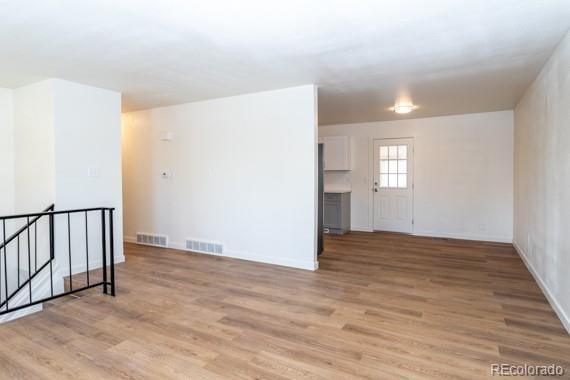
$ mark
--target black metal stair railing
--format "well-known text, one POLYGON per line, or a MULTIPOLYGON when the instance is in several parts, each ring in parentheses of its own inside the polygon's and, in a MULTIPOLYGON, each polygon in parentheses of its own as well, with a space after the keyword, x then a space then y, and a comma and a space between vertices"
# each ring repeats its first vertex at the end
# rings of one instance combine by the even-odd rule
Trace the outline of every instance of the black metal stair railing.
MULTIPOLYGON (((6 234, 6 223, 4 219, 2 222, 2 231, 4 239, 0 247, 0 252, 4 252, 3 262, 4 270, 4 289, 8 290, 7 261, 6 247, 13 241, 16 240, 17 244, 17 281, 18 287, 8 295, 6 291, 5 299, 0 302, 0 309, 11 299, 15 296, 26 286, 31 283, 31 280, 49 263, 45 263, 40 266, 40 270, 37 269, 37 244, 36 244, 34 249, 35 265, 35 273, 31 276, 22 284, 20 278, 21 277, 20 262, 20 236, 27 232, 29 242, 30 229, 34 225, 34 235, 37 242, 37 223, 41 216, 36 216, 31 220, 27 217, 27 223, 12 234, 9 238, 5 238, 6 234)), ((54 205, 52 204, 46 208, 43 212, 54 211, 54 205)), ((50 251, 50 259, 54 256, 50 251)), ((2 274, 0 270, 0 277, 2 274)))
MULTIPOLYGON (((6 314, 74 293, 101 286, 104 294, 115 296, 114 239, 113 208, 103 207, 56 211, 53 204, 41 212, 0 217, 2 238, 0 244, 0 315, 6 314), (89 218, 93 213, 99 227, 101 242, 100 248, 101 262, 90 262, 95 256, 89 241, 90 231, 89 218), (35 289, 32 282, 43 274, 46 274, 49 269, 49 291, 45 290, 39 294, 34 294, 35 289), (77 238, 78 233, 83 234, 84 243, 79 253, 72 243, 72 237, 77 238), (65 226, 66 238, 59 234, 60 240, 56 239, 56 225, 58 221, 65 226), (16 224, 23 220, 24 224, 8 237, 7 228, 9 223, 16 224), (83 226, 72 226, 72 215, 82 215, 83 226), (47 252, 43 252, 38 246, 38 235, 48 242, 47 252), (66 270, 68 289, 66 289, 64 276, 61 272, 61 264, 65 262, 67 266, 66 270), (39 223, 47 218, 47 231, 38 231, 39 223), (74 278, 85 277, 85 283, 74 287, 74 278), (53 287, 56 282, 63 284, 59 292, 53 287), (65 240, 67 247, 56 247, 56 241, 60 244, 65 240), (73 272, 73 264, 79 265, 82 270, 73 272), (27 299, 21 297, 27 287, 27 299), (54 265, 60 270, 54 276, 54 265), (27 271, 27 275, 22 279, 22 271, 27 271), (94 281, 94 276, 100 276, 100 280, 94 281), (79 256, 83 256, 80 263, 77 263, 79 256), (22 256, 22 246, 26 247, 22 256), (22 268, 22 259, 24 259, 24 267, 22 268), (73 230, 76 235, 72 235, 73 230), (16 264, 11 263, 15 260, 16 264)), ((74 217, 75 222, 80 218, 74 217)))

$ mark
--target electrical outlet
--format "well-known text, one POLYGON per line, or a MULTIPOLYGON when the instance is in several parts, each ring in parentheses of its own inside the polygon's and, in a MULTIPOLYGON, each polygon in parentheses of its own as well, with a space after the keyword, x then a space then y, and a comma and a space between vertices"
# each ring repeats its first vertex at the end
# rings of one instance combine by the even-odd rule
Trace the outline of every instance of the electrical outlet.
POLYGON ((168 170, 163 170, 161 173, 161 178, 164 179, 170 179, 172 177, 172 173, 168 170))

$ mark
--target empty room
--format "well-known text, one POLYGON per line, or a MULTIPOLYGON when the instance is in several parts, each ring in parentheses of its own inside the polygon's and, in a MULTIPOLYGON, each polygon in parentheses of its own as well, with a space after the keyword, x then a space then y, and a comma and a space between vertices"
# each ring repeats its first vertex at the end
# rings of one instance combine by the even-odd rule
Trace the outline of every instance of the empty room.
POLYGON ((0 341, 0 379, 415 379, 570 378, 570 0, 414 0, 392 1, 352 0, 188 0, 25 0, 0 3, 0 341))

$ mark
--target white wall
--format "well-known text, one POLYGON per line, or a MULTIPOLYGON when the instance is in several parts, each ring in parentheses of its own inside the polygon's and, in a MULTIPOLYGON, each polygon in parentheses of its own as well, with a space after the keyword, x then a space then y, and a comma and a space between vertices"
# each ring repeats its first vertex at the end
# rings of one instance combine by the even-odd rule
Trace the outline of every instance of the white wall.
POLYGON ((372 153, 373 140, 379 138, 413 137, 415 150, 414 161, 414 180, 415 184, 413 208, 415 234, 434 236, 505 242, 512 242, 513 198, 513 111, 497 112, 360 124, 320 126, 318 136, 352 135, 353 170, 349 172, 325 172, 325 186, 352 187, 351 216, 352 229, 368 231, 373 230, 372 153))
POLYGON ((13 121, 13 91, 9 89, 0 88, 0 215, 4 215, 11 214, 14 209, 14 152, 13 121))
POLYGON ((123 155, 125 222, 125 235, 133 240, 137 231, 168 235, 173 247, 181 248, 187 238, 223 243, 226 256, 309 269, 314 269, 316 264, 316 212, 316 105, 315 86, 310 85, 299 87, 129 113, 123 116, 123 155), (167 132, 173 133, 173 141, 160 141, 160 135, 167 132), (164 180, 160 175, 163 170, 171 170, 172 178, 164 180))
MULTIPOLYGON (((14 201, 13 210, 15 214, 39 212, 54 202, 55 192, 55 167, 53 97, 53 80, 45 80, 33 84, 15 89, 13 93, 14 141, 14 201)), ((38 261, 42 264, 49 256, 49 247, 48 222, 46 218, 38 224, 38 261)), ((16 245, 13 243, 8 246, 8 273, 17 272, 16 245)), ((11 233, 25 224, 26 219, 17 219, 10 223, 11 233)), ((25 268, 28 264, 26 255, 20 255, 20 267, 25 268)), ((21 252, 27 252, 27 239, 21 239, 21 252)), ((16 288, 15 279, 13 275, 8 277, 13 283, 8 288, 16 288)))
MULTIPOLYGON (((122 228, 121 128, 121 97, 119 93, 56 79, 49 79, 14 90, 15 202, 14 212, 18 213, 39 212, 54 202, 57 210, 96 207, 115 207, 115 247, 116 261, 123 261, 122 228)), ((73 220, 72 245, 74 271, 84 271, 85 241, 82 215, 75 215, 73 220)), ((89 239, 92 263, 100 262, 101 235, 99 217, 93 214, 90 217, 89 239)), ((67 266, 67 250, 66 219, 56 216, 56 252, 61 259, 56 261, 63 266, 67 266)), ((47 244, 47 235, 40 233, 40 237, 47 244)))
MULTIPOLYGON (((73 209, 95 207, 115 207, 115 249, 116 261, 123 261, 122 222, 122 176, 121 153, 121 94, 115 92, 62 80, 53 80, 54 97, 55 153, 55 202, 57 209, 73 209)), ((90 214, 90 246, 100 247, 99 215, 90 214)), ((74 233, 72 244, 79 259, 84 258, 84 234, 74 233)), ((83 271, 83 260, 72 260, 78 271, 83 271)), ((83 215, 75 215, 75 225, 83 225, 83 215)))
POLYGON ((518 105, 515 110, 515 214, 514 243, 541 286, 566 327, 570 331, 570 150, 570 34, 567 34, 518 105))
POLYGON ((46 80, 14 90, 14 120, 15 164, 15 213, 39 212, 52 203, 55 198, 55 167, 53 96, 53 80, 46 80))

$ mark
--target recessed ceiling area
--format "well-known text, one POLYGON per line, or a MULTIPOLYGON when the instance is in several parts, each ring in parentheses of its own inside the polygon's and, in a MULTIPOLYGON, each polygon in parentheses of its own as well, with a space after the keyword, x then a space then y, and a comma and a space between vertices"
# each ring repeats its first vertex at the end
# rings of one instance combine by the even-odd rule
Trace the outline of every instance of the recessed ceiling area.
POLYGON ((86 1, 19 0, 3 3, 0 15, 0 87, 16 88, 51 76, 122 92, 124 110, 129 111, 314 83, 319 85, 319 124, 349 123, 512 109, 570 26, 570 0, 432 0, 360 1, 351 0, 285 1, 250 0, 234 1, 209 0, 199 1, 102 0, 86 1), (414 103, 415 109, 411 114, 399 115, 392 111, 395 103, 402 99, 414 103))

